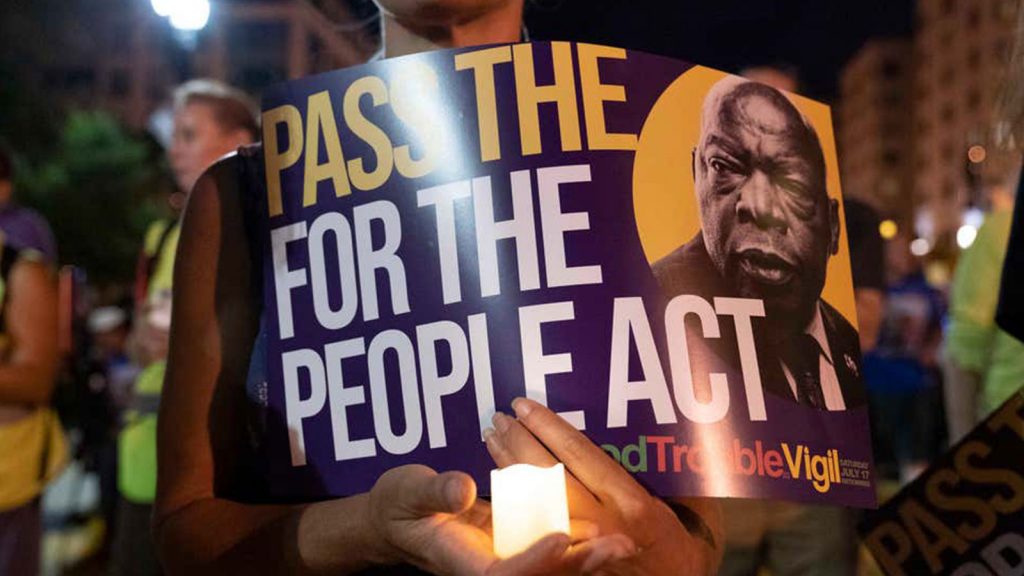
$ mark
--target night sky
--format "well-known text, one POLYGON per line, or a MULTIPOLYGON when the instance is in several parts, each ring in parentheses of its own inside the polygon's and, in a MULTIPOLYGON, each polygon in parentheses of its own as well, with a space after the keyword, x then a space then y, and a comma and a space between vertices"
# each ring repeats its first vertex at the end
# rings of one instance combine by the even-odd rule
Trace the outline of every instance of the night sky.
POLYGON ((837 76, 842 66, 869 36, 908 36, 911 32, 913 17, 913 0, 704 0, 700 1, 588 0, 528 0, 527 24, 534 39, 563 39, 604 43, 666 55, 729 71, 752 65, 783 63, 797 67, 803 85, 800 91, 815 97, 829 99, 835 96, 837 76))
MULTIPOLYGON (((729 71, 752 65, 783 64, 795 67, 799 71, 802 84, 801 92, 820 99, 830 100, 835 96, 837 76, 846 60, 871 36, 909 36, 913 20, 913 0, 526 0, 526 22, 532 38, 538 40, 570 40, 608 44, 670 56, 729 71)), ((370 0, 348 0, 359 18, 367 18, 377 11, 370 0)))

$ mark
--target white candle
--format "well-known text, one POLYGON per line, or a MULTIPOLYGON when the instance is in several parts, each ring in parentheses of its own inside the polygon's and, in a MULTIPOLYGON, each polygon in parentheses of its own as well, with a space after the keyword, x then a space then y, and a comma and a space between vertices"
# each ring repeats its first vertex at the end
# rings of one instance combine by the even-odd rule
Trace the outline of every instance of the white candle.
POLYGON ((498 557, 505 558, 523 551, 538 540, 551 533, 569 534, 570 528, 564 465, 560 463, 549 468, 542 468, 525 464, 518 464, 499 470, 491 470, 491 496, 494 550, 498 557))

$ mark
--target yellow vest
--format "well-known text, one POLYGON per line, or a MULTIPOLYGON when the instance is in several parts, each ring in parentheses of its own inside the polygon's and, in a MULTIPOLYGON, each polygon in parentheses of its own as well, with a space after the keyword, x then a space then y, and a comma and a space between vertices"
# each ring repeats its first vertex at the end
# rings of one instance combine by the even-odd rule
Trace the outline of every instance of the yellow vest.
MULTIPOLYGON (((157 413, 166 365, 164 361, 159 361, 146 366, 136 380, 133 402, 125 412, 124 425, 118 439, 118 487, 122 496, 133 503, 144 504, 152 503, 155 498, 157 471, 157 447, 156 443, 157 413)), ((151 302, 166 296, 171 290, 173 279, 173 269, 181 226, 176 226, 167 233, 161 245, 160 241, 168 227, 174 225, 174 221, 162 220, 152 224, 146 234, 144 250, 147 255, 156 257, 156 261, 149 280, 146 297, 151 302)))
POLYGON ((0 511, 12 509, 27 503, 39 495, 46 483, 62 469, 68 458, 66 440, 56 414, 48 408, 40 408, 25 417, 8 424, 0 425, 0 511))

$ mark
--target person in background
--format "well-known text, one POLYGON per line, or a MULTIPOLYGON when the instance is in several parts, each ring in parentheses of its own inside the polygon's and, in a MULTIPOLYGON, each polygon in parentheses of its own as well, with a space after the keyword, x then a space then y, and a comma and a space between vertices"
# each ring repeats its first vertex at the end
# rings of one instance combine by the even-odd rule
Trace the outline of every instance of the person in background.
POLYGON ((862 354, 867 354, 876 346, 886 304, 885 251, 884 243, 879 231, 881 220, 874 208, 858 199, 850 197, 844 198, 843 205, 849 248, 860 344, 862 354))
POLYGON ((117 436, 121 413, 126 406, 139 371, 138 367, 128 356, 127 345, 130 329, 130 319, 125 309, 119 306, 105 306, 94 309, 87 318, 89 342, 83 365, 84 389, 75 397, 75 404, 81 416, 75 426, 80 434, 76 447, 75 458, 83 462, 85 469, 96 474, 99 480, 100 512, 107 528, 101 548, 104 557, 108 557, 118 501, 117 478, 117 436))
MULTIPOLYGON (((253 245, 246 231, 264 211, 255 208, 266 193, 261 149, 251 147, 214 165, 196 186, 183 219, 181 255, 190 265, 176 267, 176 299, 166 388, 161 406, 159 481, 154 526, 165 567, 173 574, 345 574, 374 569, 393 574, 428 572, 444 574, 536 575, 600 571, 607 574, 713 574, 718 563, 720 539, 715 501, 693 498, 672 507, 655 498, 597 446, 548 409, 524 398, 513 402, 514 415, 496 415, 493 430, 486 431, 488 449, 499 467, 522 462, 543 465, 562 460, 575 478, 569 485, 574 519, 590 527, 575 533, 577 544, 564 534, 550 534, 521 554, 498 560, 492 549, 488 504, 477 498, 475 482, 461 471, 438 473, 424 466, 399 466, 382 474, 369 492, 306 504, 285 503, 270 495, 258 445, 254 446, 251 414, 256 407, 246 392, 249 369, 260 364, 258 341, 262 311, 261 282, 253 282, 253 245)), ((390 57, 442 48, 521 40, 523 0, 380 0, 385 56, 390 57)))
POLYGON ((15 174, 12 156, 4 146, 0 145, 0 230, 3 230, 7 244, 16 249, 31 249, 45 258, 47 262, 56 265, 58 257, 57 249, 53 234, 46 220, 35 211, 19 205, 14 199, 14 181, 15 174))
POLYGON ((1019 179, 1019 167, 1004 183, 991 188, 989 196, 991 210, 979 228, 974 242, 961 254, 952 283, 950 299, 950 316, 945 342, 947 380, 946 405, 950 442, 954 443, 967 433, 985 416, 1000 405, 1024 384, 1024 343, 1000 329, 995 320, 999 294, 993 287, 1000 284, 1010 233, 1014 195, 1019 179))
MULTIPOLYGON (((149 529, 157 477, 156 446, 157 411, 164 379, 171 311, 172 278, 180 228, 177 218, 155 222, 147 233, 136 282, 136 309, 133 339, 134 355, 142 370, 137 379, 131 400, 125 412, 124 425, 118 439, 118 489, 121 496, 115 526, 112 568, 115 574, 141 576, 160 573, 149 529)), ((256 140, 258 129, 255 107, 243 93, 222 83, 210 80, 193 80, 182 85, 174 92, 174 130, 168 158, 178 189, 176 193, 187 195, 205 169, 218 158, 256 140)))
POLYGON ((943 436, 941 381, 938 365, 938 349, 941 342, 945 303, 942 294, 926 281, 919 259, 910 253, 909 238, 904 234, 899 234, 886 243, 887 269, 890 278, 883 325, 877 346, 865 355, 864 376, 869 392, 875 461, 879 473, 898 478, 905 485, 926 468, 928 463, 942 452, 943 436), (888 465, 888 473, 882 472, 888 465))
POLYGON ((49 405, 58 366, 57 323, 57 290, 54 272, 42 254, 31 249, 18 249, 3 240, 0 234, 0 359, 0 495, 0 574, 26 576, 37 574, 40 567, 40 543, 41 537, 40 494, 45 483, 57 473, 67 457, 61 426, 49 405))

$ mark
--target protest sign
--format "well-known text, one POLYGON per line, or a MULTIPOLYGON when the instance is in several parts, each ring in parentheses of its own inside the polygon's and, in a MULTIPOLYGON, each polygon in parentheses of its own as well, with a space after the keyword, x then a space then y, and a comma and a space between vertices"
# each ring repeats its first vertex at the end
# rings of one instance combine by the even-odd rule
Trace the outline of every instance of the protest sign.
POLYGON ((891 576, 922 574, 948 574, 962 576, 999 576, 1024 573, 1024 442, 1024 389, 1014 395, 924 473, 879 509, 868 516, 859 528, 862 538, 884 572, 891 576))
POLYGON ((265 462, 277 498, 310 499, 366 491, 386 469, 413 462, 471 473, 485 495, 491 462, 481 437, 495 410, 509 411, 510 400, 523 395, 544 403, 585 433, 658 495, 742 496, 873 505, 874 491, 849 258, 829 108, 810 100, 676 60, 603 46, 554 41, 442 51, 393 59, 289 82, 267 91, 262 105, 267 193, 264 244, 264 375, 256 385, 266 403, 265 462))

